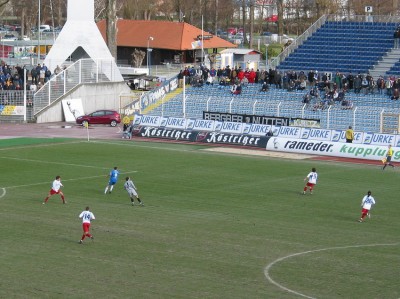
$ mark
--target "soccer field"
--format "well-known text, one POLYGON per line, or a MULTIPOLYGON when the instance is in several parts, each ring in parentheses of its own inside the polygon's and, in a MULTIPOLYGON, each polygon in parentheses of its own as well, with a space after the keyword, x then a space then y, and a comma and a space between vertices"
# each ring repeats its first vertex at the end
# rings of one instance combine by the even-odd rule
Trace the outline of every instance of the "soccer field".
POLYGON ((400 209, 398 194, 399 170, 387 169, 383 172, 378 166, 307 160, 293 160, 210 152, 208 146, 118 140, 112 141, 84 141, 69 139, 22 139, 0 140, 0 162, 2 166, 0 185, 1 241, 0 298, 285 298, 400 298, 400 258, 399 219, 396 215, 400 209), (96 217, 91 227, 95 240, 86 240, 83 245, 78 244, 82 231, 79 214, 88 205, 96 217), (358 224, 361 199, 370 189, 377 202, 370 219, 358 224), (126 175, 133 178, 146 207, 132 206, 123 185, 126 175), (46 205, 41 205, 56 175, 61 176, 67 203, 63 205, 58 195, 51 197, 46 205), (313 166, 317 168, 319 180, 313 194, 301 195, 305 177, 313 166), (121 174, 112 194, 104 194, 109 171, 117 165, 121 174))

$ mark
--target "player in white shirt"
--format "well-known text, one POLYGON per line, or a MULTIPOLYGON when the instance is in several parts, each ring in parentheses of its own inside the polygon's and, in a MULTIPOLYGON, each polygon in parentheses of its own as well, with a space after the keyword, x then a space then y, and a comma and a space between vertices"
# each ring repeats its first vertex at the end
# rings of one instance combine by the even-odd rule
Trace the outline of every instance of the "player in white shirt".
POLYGON ((141 201, 137 192, 137 189, 130 177, 126 177, 126 181, 124 184, 124 188, 128 193, 130 197, 132 205, 134 205, 134 198, 136 198, 141 206, 144 206, 143 202, 141 201))
POLYGON ((60 194, 63 204, 66 204, 65 198, 63 192, 61 191, 61 187, 63 187, 63 185, 61 182, 61 178, 60 176, 56 176, 56 177, 52 184, 52 187, 47 196, 44 200, 43 204, 46 204, 49 198, 52 196, 56 194, 60 194))
POLYGON ((362 210, 361 214, 361 218, 357 221, 362 222, 363 222, 365 217, 368 215, 372 207, 372 206, 376 204, 375 200, 371 195, 371 191, 368 191, 367 195, 364 196, 361 203, 362 210))
POLYGON ((83 234, 80 241, 78 242, 81 244, 83 244, 83 240, 87 237, 91 238, 93 241, 94 237, 90 234, 90 230, 91 220, 94 220, 95 218, 94 214, 91 212, 89 207, 88 205, 84 211, 80 213, 79 218, 82 219, 83 234))
POLYGON ((318 175, 316 171, 316 168, 312 168, 312 170, 304 179, 304 181, 308 181, 307 182, 303 190, 303 194, 307 194, 306 193, 308 187, 310 191, 310 194, 312 194, 314 188, 317 183, 318 175))

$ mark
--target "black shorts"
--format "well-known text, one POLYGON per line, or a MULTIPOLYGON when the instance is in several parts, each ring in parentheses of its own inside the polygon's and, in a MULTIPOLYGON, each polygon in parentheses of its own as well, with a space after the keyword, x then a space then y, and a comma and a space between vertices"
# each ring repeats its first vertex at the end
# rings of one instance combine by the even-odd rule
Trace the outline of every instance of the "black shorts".
POLYGON ((387 156, 386 158, 386 162, 391 162, 391 160, 392 156, 387 156))

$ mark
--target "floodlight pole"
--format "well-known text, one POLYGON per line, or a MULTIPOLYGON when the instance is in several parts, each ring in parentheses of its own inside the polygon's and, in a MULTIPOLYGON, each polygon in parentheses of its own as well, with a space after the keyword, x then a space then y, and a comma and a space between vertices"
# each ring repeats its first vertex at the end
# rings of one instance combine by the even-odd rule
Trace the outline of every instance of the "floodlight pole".
POLYGON ((38 9, 38 47, 37 56, 38 54, 37 59, 37 64, 41 63, 40 62, 40 51, 41 53, 40 46, 40 26, 41 20, 40 22, 41 16, 41 0, 38 0, 38 6, 39 4, 38 9))
POLYGON ((151 69, 150 71, 151 65, 151 55, 152 49, 150 47, 150 41, 152 41, 155 39, 151 36, 149 36, 147 42, 147 65, 148 75, 151 75, 151 69))

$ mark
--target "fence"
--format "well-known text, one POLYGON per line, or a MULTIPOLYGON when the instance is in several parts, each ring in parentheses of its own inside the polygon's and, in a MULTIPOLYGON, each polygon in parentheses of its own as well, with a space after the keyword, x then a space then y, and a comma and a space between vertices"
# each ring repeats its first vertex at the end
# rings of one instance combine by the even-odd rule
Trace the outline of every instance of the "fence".
POLYGON ((399 120, 400 108, 387 108, 368 106, 355 106, 351 109, 347 109, 339 105, 333 105, 329 106, 325 109, 318 109, 311 105, 304 104, 295 97, 288 97, 277 100, 272 98, 250 97, 209 96, 203 94, 193 95, 188 95, 185 97, 181 94, 167 101, 161 98, 155 108, 146 114, 150 115, 192 118, 202 119, 204 111, 227 113, 247 114, 280 117, 315 119, 320 119, 321 128, 344 130, 351 124, 355 130, 368 132, 393 133, 398 134, 400 130, 400 124, 399 120))
POLYGON ((23 121, 32 116, 32 110, 34 93, 31 91, 26 91, 26 98, 23 90, 0 90, 0 121, 6 120, 7 121, 23 121))

